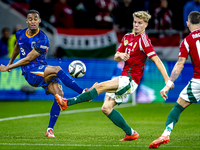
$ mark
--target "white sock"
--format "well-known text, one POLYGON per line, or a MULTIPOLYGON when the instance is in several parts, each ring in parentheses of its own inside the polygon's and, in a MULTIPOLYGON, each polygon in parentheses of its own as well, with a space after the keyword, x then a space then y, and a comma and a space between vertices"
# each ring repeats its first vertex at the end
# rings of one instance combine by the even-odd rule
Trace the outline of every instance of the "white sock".
POLYGON ((163 136, 167 136, 171 134, 171 131, 167 129, 165 129, 162 135, 163 136))
POLYGON ((132 136, 135 132, 131 127, 132 134, 131 134, 132 136))
POLYGON ((48 128, 47 131, 51 129, 52 129, 53 132, 53 129, 52 128, 48 128))
POLYGON ((172 130, 173 130, 174 124, 173 126, 173 122, 169 124, 165 129, 162 135, 162 136, 166 136, 170 135, 172 130))

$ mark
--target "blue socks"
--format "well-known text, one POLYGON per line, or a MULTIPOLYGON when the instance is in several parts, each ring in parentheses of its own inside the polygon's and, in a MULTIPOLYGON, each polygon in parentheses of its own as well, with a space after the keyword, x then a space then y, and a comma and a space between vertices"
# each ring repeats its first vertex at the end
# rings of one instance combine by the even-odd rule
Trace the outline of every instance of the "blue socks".
MULTIPOLYGON (((63 70, 61 70, 57 73, 57 77, 62 81, 64 85, 72 89, 78 93, 81 94, 83 90, 79 85, 78 86, 74 80, 73 80, 68 76, 67 76, 63 70)), ((50 119, 48 128, 52 128, 53 129, 55 125, 56 122, 61 110, 56 100, 54 98, 54 102, 51 109, 50 114, 50 119)))
POLYGON ((55 125, 56 122, 61 110, 56 100, 55 99, 54 97, 54 102, 51 109, 50 114, 50 119, 48 128, 52 128, 53 129, 55 125))
POLYGON ((62 81, 64 85, 72 89, 78 93, 81 94, 83 90, 77 83, 68 76, 66 74, 63 70, 61 70, 57 73, 57 77, 62 81))

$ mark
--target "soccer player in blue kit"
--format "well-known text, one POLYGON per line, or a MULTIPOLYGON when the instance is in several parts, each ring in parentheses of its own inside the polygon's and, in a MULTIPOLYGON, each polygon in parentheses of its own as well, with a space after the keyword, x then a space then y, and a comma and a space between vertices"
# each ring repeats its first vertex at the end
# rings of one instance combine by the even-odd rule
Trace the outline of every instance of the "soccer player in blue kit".
MULTIPOLYGON (((28 24, 28 28, 23 29, 19 30, 16 34, 17 41, 11 58, 7 66, 1 64, 0 69, 1 72, 10 71, 10 70, 21 66, 22 74, 30 85, 36 87, 43 87, 47 94, 52 94, 55 96, 57 93, 63 97, 63 92, 60 80, 62 81, 64 85, 72 89, 80 94, 85 90, 80 87, 76 82, 67 76, 60 66, 49 66, 46 61, 46 53, 50 45, 49 40, 47 36, 44 32, 39 29, 39 25, 41 21, 39 12, 35 10, 30 10, 27 15, 26 22, 28 24), (13 63, 15 59, 20 52, 20 60, 15 63, 13 63)), ((53 133, 53 129, 58 117, 60 113, 60 108, 54 97, 54 102, 51 109, 50 114, 50 119, 48 129, 44 136, 51 137, 55 137, 53 133)))

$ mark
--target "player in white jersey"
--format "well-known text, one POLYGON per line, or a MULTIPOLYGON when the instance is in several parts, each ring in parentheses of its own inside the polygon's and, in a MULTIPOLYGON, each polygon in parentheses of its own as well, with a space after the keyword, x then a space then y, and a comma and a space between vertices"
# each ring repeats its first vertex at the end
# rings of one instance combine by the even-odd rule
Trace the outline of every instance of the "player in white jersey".
POLYGON ((169 80, 168 81, 166 85, 160 92, 160 93, 164 100, 168 98, 166 94, 169 90, 172 85, 173 87, 173 82, 177 79, 181 72, 184 67, 184 63, 190 54, 194 70, 193 77, 182 91, 180 94, 176 103, 170 112, 167 119, 165 129, 162 135, 156 140, 152 142, 149 146, 149 148, 156 148, 160 146, 162 144, 168 143, 169 141, 170 134, 176 123, 178 122, 181 112, 192 103, 196 103, 199 101, 200 97, 200 13, 196 11, 194 11, 189 14, 187 24, 188 27, 191 32, 182 42, 180 47, 180 51, 178 60, 173 69, 169 80))

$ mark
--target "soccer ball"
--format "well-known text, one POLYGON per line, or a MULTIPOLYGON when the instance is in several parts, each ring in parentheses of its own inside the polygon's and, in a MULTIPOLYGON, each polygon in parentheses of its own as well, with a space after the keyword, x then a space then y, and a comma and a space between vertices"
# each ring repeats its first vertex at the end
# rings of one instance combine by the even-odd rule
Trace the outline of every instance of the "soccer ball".
POLYGON ((75 78, 80 78, 84 76, 86 72, 86 67, 84 63, 82 61, 78 60, 74 60, 74 61, 70 63, 68 67, 68 71, 71 76, 75 78))

